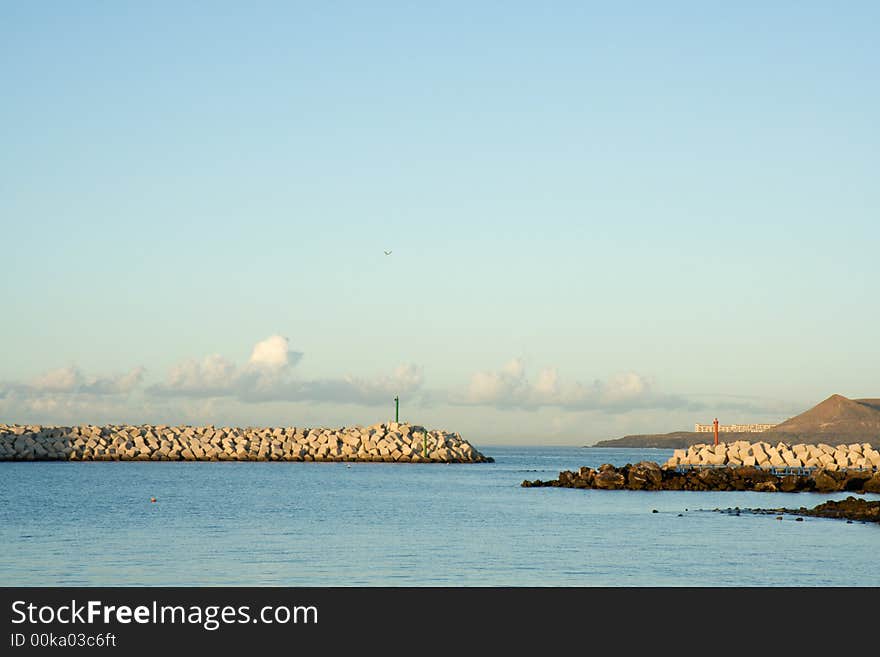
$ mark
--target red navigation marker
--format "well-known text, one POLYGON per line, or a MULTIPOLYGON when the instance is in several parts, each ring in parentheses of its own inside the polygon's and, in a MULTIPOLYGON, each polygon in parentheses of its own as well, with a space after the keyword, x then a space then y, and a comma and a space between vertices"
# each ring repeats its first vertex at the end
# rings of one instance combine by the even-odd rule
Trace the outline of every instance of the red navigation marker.
POLYGON ((718 445, 719 422, 717 418, 715 418, 713 422, 714 432, 714 445, 718 445))

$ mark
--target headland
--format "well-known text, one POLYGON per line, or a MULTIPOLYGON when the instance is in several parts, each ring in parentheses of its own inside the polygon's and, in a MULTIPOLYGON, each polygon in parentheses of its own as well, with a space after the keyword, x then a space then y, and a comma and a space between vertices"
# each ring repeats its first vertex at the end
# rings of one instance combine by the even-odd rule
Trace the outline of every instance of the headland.
MULTIPOLYGON (((764 424, 751 426, 761 427, 762 431, 735 431, 741 426, 744 430, 748 425, 731 425, 723 438, 728 442, 759 439, 768 442, 797 442, 809 444, 840 442, 867 442, 876 447, 880 447, 880 398, 850 399, 838 394, 833 394, 815 406, 800 414, 775 425, 764 424)), ((597 442, 594 446, 620 448, 683 448, 706 441, 705 431, 674 431, 660 434, 635 434, 597 442)))

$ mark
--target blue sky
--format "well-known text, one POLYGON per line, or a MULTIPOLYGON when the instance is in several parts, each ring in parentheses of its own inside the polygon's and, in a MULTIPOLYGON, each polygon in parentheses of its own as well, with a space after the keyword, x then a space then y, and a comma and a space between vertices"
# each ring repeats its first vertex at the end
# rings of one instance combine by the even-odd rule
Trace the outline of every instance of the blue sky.
POLYGON ((782 421, 833 393, 880 397, 877 301, 880 187, 878 4, 870 2, 466 3, 258 3, 9 2, 0 7, 0 78, 3 82, 0 217, 3 240, 0 340, 0 422, 182 422, 196 424, 355 424, 386 420, 399 393, 408 419, 458 431, 474 443, 584 444, 629 433, 687 430, 696 421, 782 421))

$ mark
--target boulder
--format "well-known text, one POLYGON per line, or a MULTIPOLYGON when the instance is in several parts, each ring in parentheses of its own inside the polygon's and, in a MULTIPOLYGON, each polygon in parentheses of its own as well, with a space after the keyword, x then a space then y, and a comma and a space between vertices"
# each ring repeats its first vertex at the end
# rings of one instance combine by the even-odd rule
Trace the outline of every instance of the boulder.
POLYGON ((431 453, 432 460, 444 462, 450 460, 450 455, 448 449, 444 448, 440 448, 431 453))
POLYGON ((659 490, 662 485, 662 473, 660 468, 656 463, 648 461, 642 461, 629 468, 626 477, 627 487, 634 490, 659 490))
POLYGON ((865 483, 872 479, 869 472, 851 470, 843 472, 844 478, 842 484, 842 489, 848 491, 863 491, 865 483))
POLYGON ((735 443, 727 449, 727 462, 730 463, 736 462, 738 465, 742 463, 743 459, 750 456, 750 452, 735 443))
POLYGON ((835 492, 842 489, 842 478, 836 476, 836 473, 824 468, 814 471, 811 477, 814 483, 814 489, 818 492, 822 493, 829 492, 835 492))
POLYGON ((783 476, 778 485, 778 490, 782 492, 795 492, 801 489, 803 480, 801 477, 794 475, 783 476))
POLYGON ((701 490, 733 490, 731 483, 733 469, 726 468, 713 468, 699 471, 697 474, 697 480, 701 490))
POLYGON ((863 490, 868 493, 880 493, 880 472, 877 472, 869 479, 865 482, 863 486, 863 490))
POLYGON ((614 469, 607 469, 598 473, 593 480, 593 486, 598 489, 613 490, 625 488, 626 483, 626 479, 623 474, 614 469))

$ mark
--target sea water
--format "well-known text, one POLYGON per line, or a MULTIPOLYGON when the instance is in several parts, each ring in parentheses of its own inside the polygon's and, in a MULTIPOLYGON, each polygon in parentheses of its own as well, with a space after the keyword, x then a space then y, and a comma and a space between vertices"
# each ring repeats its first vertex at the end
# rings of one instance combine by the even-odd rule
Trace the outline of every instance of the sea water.
POLYGON ((668 459, 672 450, 479 446, 480 451, 496 459, 490 464, 293 463, 274 462, 0 462, 0 584, 8 586, 223 586, 879 586, 880 570, 875 565, 880 525, 788 516, 720 513, 715 509, 809 507, 847 494, 661 491, 610 491, 520 487, 522 480, 555 479, 560 470, 668 459))

